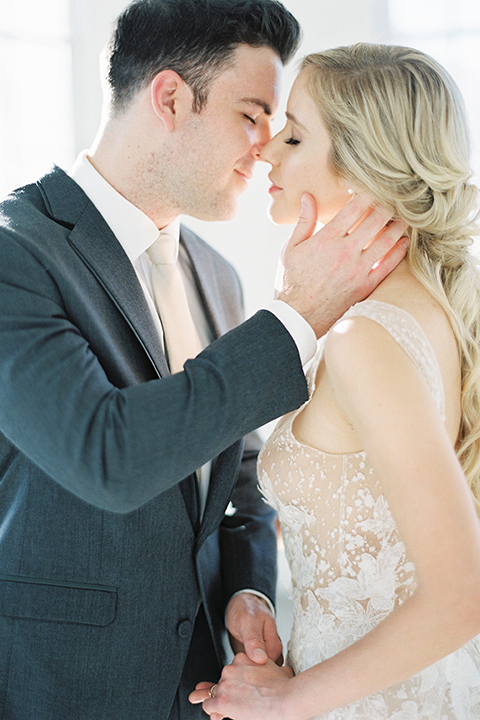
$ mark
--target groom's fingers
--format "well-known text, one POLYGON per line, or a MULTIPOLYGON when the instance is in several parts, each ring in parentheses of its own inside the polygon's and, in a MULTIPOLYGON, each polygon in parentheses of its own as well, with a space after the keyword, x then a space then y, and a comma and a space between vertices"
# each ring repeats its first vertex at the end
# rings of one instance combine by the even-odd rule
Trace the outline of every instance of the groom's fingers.
POLYGON ((303 243, 315 233, 318 214, 315 200, 310 194, 304 193, 302 197, 301 211, 297 223, 291 236, 284 244, 281 250, 277 270, 275 281, 275 288, 277 294, 286 289, 288 282, 285 277, 285 258, 289 254, 299 245, 303 243))
POLYGON ((265 643, 265 649, 269 660, 273 660, 278 665, 283 665, 283 646, 278 634, 275 618, 271 616, 267 616, 264 621, 263 636, 265 643))
POLYGON ((263 622, 258 617, 254 616, 245 615, 242 620, 239 630, 241 641, 242 650, 252 662, 263 664, 267 662, 268 658, 267 649, 263 634, 263 622))

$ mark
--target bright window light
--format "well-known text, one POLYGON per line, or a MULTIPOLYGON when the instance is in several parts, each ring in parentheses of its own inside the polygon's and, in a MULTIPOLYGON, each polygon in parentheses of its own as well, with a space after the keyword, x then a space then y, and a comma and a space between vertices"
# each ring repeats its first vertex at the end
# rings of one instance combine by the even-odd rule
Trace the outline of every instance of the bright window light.
POLYGON ((389 0, 389 14, 392 42, 415 47, 431 55, 445 66, 457 83, 464 97, 471 128, 474 150, 474 165, 477 183, 480 179, 480 1, 474 0, 389 0))
POLYGON ((73 134, 72 71, 68 0, 3 0, 0 4, 0 92, 2 100, 0 104, 0 195, 4 194, 14 187, 28 182, 49 169, 53 162, 69 166, 74 156, 73 134))

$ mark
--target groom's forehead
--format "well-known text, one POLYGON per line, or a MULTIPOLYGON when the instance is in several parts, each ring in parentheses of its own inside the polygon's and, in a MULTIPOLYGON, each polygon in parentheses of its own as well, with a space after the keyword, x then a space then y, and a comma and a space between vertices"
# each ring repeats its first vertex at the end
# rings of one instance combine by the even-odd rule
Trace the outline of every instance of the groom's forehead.
POLYGON ((273 50, 266 48, 251 48, 247 45, 245 50, 236 55, 234 62, 221 73, 217 77, 213 82, 209 92, 209 100, 250 107, 263 112, 269 117, 277 111, 280 96, 282 65, 280 59, 273 50))

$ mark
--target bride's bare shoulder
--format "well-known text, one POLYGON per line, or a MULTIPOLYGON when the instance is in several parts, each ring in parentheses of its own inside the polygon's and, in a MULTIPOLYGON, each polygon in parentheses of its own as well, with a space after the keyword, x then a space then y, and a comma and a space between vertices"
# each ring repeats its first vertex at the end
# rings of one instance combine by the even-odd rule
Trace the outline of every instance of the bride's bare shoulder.
MULTIPOLYGON (((373 299, 397 306, 410 314, 419 324, 433 349, 442 377, 445 398, 447 427, 451 436, 455 439, 460 419, 460 374, 461 370, 457 342, 448 316, 444 309, 428 290, 412 273, 404 260, 369 297, 373 299)), ((368 343, 381 341, 381 331, 374 327, 374 323, 358 323, 355 335, 351 337, 352 343, 368 343)))

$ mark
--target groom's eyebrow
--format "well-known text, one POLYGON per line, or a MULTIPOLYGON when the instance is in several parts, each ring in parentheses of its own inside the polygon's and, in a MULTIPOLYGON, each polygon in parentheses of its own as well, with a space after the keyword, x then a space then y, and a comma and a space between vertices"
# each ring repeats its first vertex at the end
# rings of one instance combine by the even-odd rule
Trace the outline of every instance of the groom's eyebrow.
POLYGON ((272 110, 269 104, 262 100, 258 98, 252 97, 244 97, 238 102, 253 105, 261 107, 266 115, 268 116, 272 115, 272 110))

